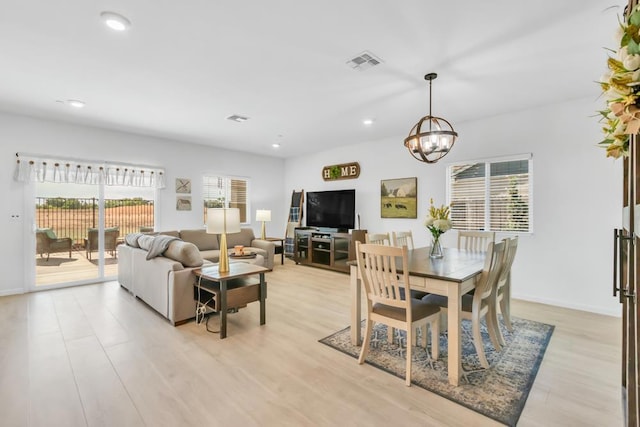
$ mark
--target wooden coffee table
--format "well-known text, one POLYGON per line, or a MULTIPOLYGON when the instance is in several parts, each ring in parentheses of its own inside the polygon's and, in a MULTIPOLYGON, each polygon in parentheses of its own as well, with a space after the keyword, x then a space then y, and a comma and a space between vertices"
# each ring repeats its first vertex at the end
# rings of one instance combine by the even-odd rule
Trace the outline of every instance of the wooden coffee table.
MULTIPOLYGON (((220 313, 220 338, 224 339, 227 334, 227 309, 245 307, 249 302, 260 301, 260 325, 264 325, 266 321, 266 301, 267 291, 264 273, 271 270, 264 267, 252 264, 238 262, 229 264, 229 271, 221 274, 217 265, 198 269, 193 271, 198 279, 194 285, 198 295, 207 302, 207 306, 220 313)), ((202 304, 202 300, 197 303, 202 304)))

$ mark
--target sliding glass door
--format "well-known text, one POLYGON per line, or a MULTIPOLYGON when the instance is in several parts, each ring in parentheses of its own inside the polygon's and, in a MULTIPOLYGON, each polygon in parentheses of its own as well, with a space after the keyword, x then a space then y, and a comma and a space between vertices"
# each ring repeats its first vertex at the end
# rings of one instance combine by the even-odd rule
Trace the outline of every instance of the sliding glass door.
POLYGON ((147 231, 153 230, 155 190, 149 187, 109 186, 101 184, 49 183, 33 182, 35 194, 34 201, 35 277, 31 290, 91 283, 115 279, 118 271, 117 245, 123 243, 125 235, 132 232, 147 231))

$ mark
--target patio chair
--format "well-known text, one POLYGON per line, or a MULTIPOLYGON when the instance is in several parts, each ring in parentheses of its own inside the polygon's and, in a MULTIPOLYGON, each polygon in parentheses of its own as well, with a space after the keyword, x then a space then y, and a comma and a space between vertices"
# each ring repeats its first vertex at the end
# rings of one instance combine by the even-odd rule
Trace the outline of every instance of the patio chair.
MULTIPOLYGON (((119 232, 119 228, 115 227, 111 228, 105 228, 104 232, 105 236, 104 251, 110 253, 114 257, 116 257, 116 247, 118 243, 119 232)), ((88 237, 84 239, 84 243, 87 257, 91 261, 91 253, 98 250, 98 228, 90 228, 88 231, 88 237)))
POLYGON ((68 237, 58 238, 52 228, 36 229, 36 253, 43 257, 46 252, 47 257, 46 260, 49 260, 50 253, 69 252, 69 258, 72 258, 72 239, 68 237))

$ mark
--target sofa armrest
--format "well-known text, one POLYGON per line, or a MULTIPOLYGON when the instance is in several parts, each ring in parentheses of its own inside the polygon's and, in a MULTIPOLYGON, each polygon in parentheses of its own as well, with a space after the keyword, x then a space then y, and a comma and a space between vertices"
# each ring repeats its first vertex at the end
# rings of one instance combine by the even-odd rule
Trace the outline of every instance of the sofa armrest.
POLYGON ((265 258, 265 268, 273 269, 274 265, 275 247, 275 243, 265 240, 259 239, 255 239, 251 241, 251 246, 257 248, 264 250, 268 254, 265 258))

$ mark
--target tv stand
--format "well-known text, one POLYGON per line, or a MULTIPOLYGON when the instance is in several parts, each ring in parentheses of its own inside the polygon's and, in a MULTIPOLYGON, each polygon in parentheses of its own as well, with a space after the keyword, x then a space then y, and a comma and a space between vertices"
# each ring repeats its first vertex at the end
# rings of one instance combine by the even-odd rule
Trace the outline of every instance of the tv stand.
POLYGON ((351 233, 339 231, 327 231, 327 229, 318 229, 305 227, 295 229, 294 261, 298 264, 309 265, 349 273, 349 268, 348 261, 355 259, 355 241, 364 241, 365 230, 355 230, 351 233))

